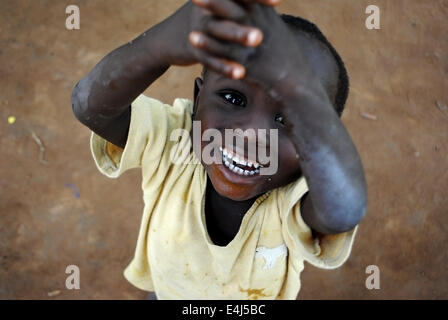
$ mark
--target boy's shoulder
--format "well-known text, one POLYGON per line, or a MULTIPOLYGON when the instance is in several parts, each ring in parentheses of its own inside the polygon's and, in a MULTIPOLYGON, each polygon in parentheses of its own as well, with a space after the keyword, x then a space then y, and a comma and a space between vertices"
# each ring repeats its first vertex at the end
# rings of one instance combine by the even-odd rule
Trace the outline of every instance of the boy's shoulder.
POLYGON ((169 104, 155 98, 148 96, 144 94, 140 94, 132 103, 131 106, 144 107, 163 107, 167 108, 172 107, 179 110, 185 110, 192 114, 193 110, 193 101, 187 98, 180 98, 182 97, 175 98, 172 104, 169 104))

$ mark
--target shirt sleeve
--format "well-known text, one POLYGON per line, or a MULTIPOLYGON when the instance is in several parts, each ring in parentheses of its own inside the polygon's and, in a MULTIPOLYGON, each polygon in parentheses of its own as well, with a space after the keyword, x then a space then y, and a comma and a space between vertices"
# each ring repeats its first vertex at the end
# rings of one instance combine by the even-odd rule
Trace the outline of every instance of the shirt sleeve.
POLYGON ((285 242, 293 258, 302 258, 314 266, 325 269, 334 269, 340 267, 349 257, 358 226, 349 231, 338 234, 313 236, 311 228, 306 224, 302 218, 300 207, 301 200, 308 190, 308 187, 304 176, 291 184, 285 189, 283 203, 287 205, 285 213, 282 219, 282 231, 285 242))
POLYGON ((155 99, 150 98, 142 94, 131 104, 131 115, 129 131, 125 148, 123 149, 109 142, 92 131, 90 142, 90 149, 96 165, 101 173, 110 178, 118 178, 121 174, 130 169, 142 167, 150 176, 152 172, 158 171, 158 176, 163 175, 162 169, 167 171, 169 167, 169 161, 170 149, 174 146, 176 141, 171 141, 170 136, 171 132, 175 129, 188 129, 192 126, 187 124, 191 119, 191 101, 184 99, 176 99, 173 106, 165 104, 155 99), (164 165, 160 166, 163 161, 164 165))

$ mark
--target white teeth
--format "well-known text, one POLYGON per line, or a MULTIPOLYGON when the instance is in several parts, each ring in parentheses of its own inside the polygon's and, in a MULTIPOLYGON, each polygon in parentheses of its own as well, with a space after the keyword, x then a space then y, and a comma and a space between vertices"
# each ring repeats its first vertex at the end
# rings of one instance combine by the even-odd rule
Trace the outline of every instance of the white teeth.
MULTIPOLYGON (((238 164, 245 166, 249 163, 245 161, 246 160, 240 159, 236 156, 230 156, 230 160, 231 159, 238 164)), ((229 158, 229 155, 226 156, 229 158)))
POLYGON ((227 167, 232 171, 237 174, 247 176, 252 176, 259 172, 259 170, 256 170, 261 166, 257 163, 253 163, 249 161, 241 160, 236 156, 234 156, 229 152, 227 150, 220 147, 221 148, 219 148, 222 153, 223 157, 223 161, 226 167, 227 167), (253 166, 255 170, 244 170, 236 166, 232 163, 232 161, 238 164, 245 166, 249 166, 251 169, 253 166))

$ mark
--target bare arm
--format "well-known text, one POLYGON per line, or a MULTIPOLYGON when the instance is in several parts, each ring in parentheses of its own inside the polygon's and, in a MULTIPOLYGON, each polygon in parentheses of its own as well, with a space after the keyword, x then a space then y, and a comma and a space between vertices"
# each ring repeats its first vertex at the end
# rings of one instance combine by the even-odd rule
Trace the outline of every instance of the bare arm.
POLYGON ((167 70, 169 67, 159 55, 160 50, 157 46, 159 42, 157 38, 157 28, 152 28, 133 41, 118 48, 102 59, 75 87, 72 94, 72 108, 77 119, 99 135, 118 146, 125 148, 130 122, 130 105, 134 99, 167 70))
POLYGON ((358 153, 347 131, 324 92, 312 94, 303 92, 303 87, 299 82, 295 82, 294 89, 281 94, 286 118, 293 119, 294 127, 289 129, 300 155, 300 165, 309 185, 309 192, 301 203, 301 210, 303 219, 312 229, 324 234, 330 234, 348 231, 357 225, 365 213, 367 202, 367 195, 366 184, 362 164, 358 153))

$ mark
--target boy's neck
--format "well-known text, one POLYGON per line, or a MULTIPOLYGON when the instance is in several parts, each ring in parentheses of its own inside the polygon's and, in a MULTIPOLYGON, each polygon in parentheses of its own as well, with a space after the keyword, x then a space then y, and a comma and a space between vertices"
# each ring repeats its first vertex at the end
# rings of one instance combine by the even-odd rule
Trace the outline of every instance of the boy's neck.
POLYGON ((237 201, 221 196, 214 188, 209 178, 207 176, 207 186, 205 202, 205 214, 208 233, 213 242, 218 245, 227 245, 235 237, 239 230, 240 226, 245 214, 251 207, 258 197, 256 197, 242 201, 237 201))
POLYGON ((210 208, 214 211, 226 211, 226 213, 229 217, 235 215, 239 216, 243 216, 247 212, 258 197, 258 196, 252 198, 247 200, 241 201, 237 201, 221 196, 214 188, 209 178, 207 177, 208 181, 207 186, 207 191, 209 195, 208 199, 211 206, 210 208))

